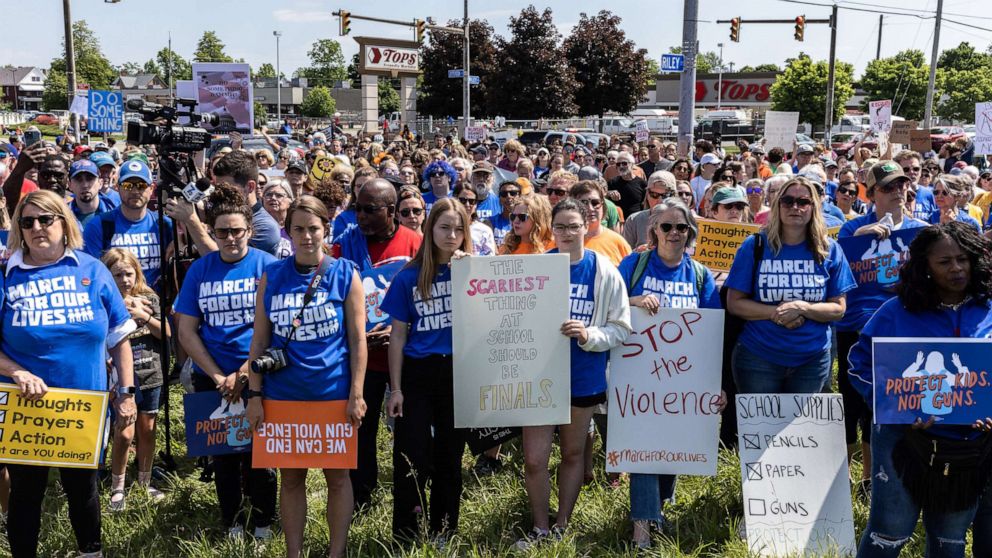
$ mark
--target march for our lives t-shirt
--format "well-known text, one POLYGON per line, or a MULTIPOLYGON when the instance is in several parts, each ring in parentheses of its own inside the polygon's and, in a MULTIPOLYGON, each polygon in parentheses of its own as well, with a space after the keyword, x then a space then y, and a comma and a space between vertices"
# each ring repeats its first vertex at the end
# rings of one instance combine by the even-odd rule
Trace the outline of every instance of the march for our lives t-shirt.
POLYGON ((300 273, 296 268, 295 258, 285 258, 265 267, 266 289, 263 298, 265 311, 272 325, 271 348, 285 348, 287 359, 286 367, 264 376, 263 393, 267 399, 297 401, 324 401, 348 399, 351 385, 349 350, 345 320, 344 303, 350 290, 356 269, 354 264, 348 260, 332 258, 327 271, 322 278, 311 301, 303 310, 299 325, 287 343, 295 319, 303 305, 303 299, 314 272, 300 273))
MULTIPOLYGON (((131 317, 109 271, 100 261, 80 251, 69 253, 56 263, 47 266, 28 269, 18 266, 9 267, 3 280, 2 297, 2 339, 0 347, 4 353, 26 370, 39 377, 50 387, 102 391, 108 390, 105 358, 108 333, 124 324, 131 317)), ((11 383, 9 378, 0 376, 0 382, 11 383)))
POLYGON ((488 219, 502 212, 502 205, 500 204, 498 196, 490 192, 484 200, 479 200, 476 209, 476 213, 479 219, 484 220, 488 219))
MULTIPOLYGON (((157 289, 162 267, 161 246, 159 239, 158 217, 157 213, 148 211, 139 221, 129 221, 118 208, 89 222, 83 230, 84 242, 83 251, 98 259, 108 250, 115 247, 126 248, 135 255, 139 262, 147 284, 157 289), (108 246, 104 244, 103 223, 104 218, 114 221, 114 233, 108 246)), ((165 217, 165 230, 166 238, 163 244, 167 246, 172 242, 171 218, 165 217)))
POLYGON ((914 210, 914 218, 927 221, 932 213, 938 209, 932 192, 932 188, 926 186, 916 185, 916 196, 914 210))
MULTIPOLYGON (((253 330, 257 287, 266 266, 278 260, 269 254, 254 248, 249 248, 246 256, 237 262, 229 263, 223 261, 219 251, 212 252, 198 259, 190 266, 174 305, 176 312, 200 319, 199 334, 215 363, 226 375, 237 371, 247 359, 253 330)), ((194 363, 193 370, 203 375, 203 370, 194 363)))
POLYGON ((489 223, 491 224, 494 236, 497 246, 502 246, 502 245, 507 234, 512 231, 512 224, 509 218, 504 217, 501 212, 489 218, 489 223))
POLYGON ((431 286, 431 295, 427 300, 422 299, 417 284, 420 268, 419 264, 412 264, 399 272, 393 279, 380 307, 393 318, 409 325, 407 339, 404 349, 404 355, 411 358, 423 358, 433 355, 452 355, 451 298, 451 275, 450 266, 442 265, 431 286))
MULTIPOLYGON (((757 283, 752 285, 754 240, 752 235, 746 239, 739 248, 726 281, 726 286, 744 293, 760 303, 776 306, 781 302, 801 300, 813 303, 822 302, 840 295, 856 287, 855 280, 842 250, 832 239, 828 239, 829 251, 827 258, 821 263, 817 263, 805 243, 794 245, 783 245, 778 254, 773 253, 765 237, 764 252, 755 278, 757 283)), ((780 366, 799 366, 830 346, 829 324, 807 319, 798 329, 789 330, 768 320, 747 321, 738 341, 749 350, 780 366)))
MULTIPOLYGON (((983 231, 980 223, 968 214, 966 210, 959 209, 955 220, 974 226, 980 234, 983 231)), ((941 220, 941 209, 936 209, 929 216, 927 221, 931 224, 940 224, 941 220)))
POLYGON ((666 308, 721 308, 719 292, 711 275, 707 273, 703 279, 702 292, 697 292, 697 281, 696 272, 688 255, 684 255, 679 265, 673 268, 668 266, 653 249, 642 276, 635 286, 631 284, 640 254, 636 253, 627 256, 618 267, 625 284, 629 286, 630 297, 652 294, 659 298, 660 306, 666 308))
MULTIPOLYGON (((570 338, 571 371, 571 397, 583 397, 595 395, 605 392, 607 387, 606 374, 609 351, 591 352, 581 349, 576 338, 570 338)), ((595 293, 597 268, 595 252, 586 249, 581 260, 570 265, 570 288, 569 299, 570 319, 581 321, 587 328, 591 325, 595 307, 595 293)), ((560 253, 557 248, 547 253, 560 253)))

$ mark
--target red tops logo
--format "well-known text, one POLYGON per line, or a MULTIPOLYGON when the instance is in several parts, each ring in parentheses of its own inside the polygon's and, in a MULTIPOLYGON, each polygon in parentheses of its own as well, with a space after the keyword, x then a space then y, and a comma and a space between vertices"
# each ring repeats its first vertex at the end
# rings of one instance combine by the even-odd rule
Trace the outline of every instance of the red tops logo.
POLYGON ((418 62, 417 57, 417 52, 412 50, 398 50, 391 48, 369 47, 367 56, 369 64, 380 65, 394 67, 416 67, 418 62))
MULTIPOLYGON (((769 90, 771 83, 762 83, 764 84, 752 83, 743 84, 736 80, 725 80, 722 81, 722 98, 725 100, 751 100, 760 102, 768 100, 770 96, 769 90)), ((696 102, 703 102, 709 93, 705 81, 697 81, 695 88, 695 98, 696 102)), ((712 86, 712 95, 716 97, 720 83, 715 81, 712 86)))

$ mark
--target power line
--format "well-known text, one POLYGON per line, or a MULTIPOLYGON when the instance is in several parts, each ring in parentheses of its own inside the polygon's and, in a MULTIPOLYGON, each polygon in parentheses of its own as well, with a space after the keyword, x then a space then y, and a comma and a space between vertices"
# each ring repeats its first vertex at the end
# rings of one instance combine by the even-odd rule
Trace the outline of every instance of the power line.
MULTIPOLYGON (((936 15, 934 11, 924 10, 922 15, 919 11, 887 5, 880 5, 850 0, 839 0, 838 8, 846 10, 895 16, 900 16, 911 17, 924 20, 929 19, 935 19, 936 15), (868 6, 863 8, 853 6, 868 6), (885 11, 887 10, 902 10, 900 11, 885 11)), ((830 8, 833 4, 827 4, 798 0, 778 0, 781 2, 830 8)), ((954 13, 944 12, 943 16, 949 16, 966 17, 970 19, 992 20, 992 16, 979 16, 970 14, 954 13)), ((975 26, 975 28, 986 31, 992 32, 992 29, 975 26)))

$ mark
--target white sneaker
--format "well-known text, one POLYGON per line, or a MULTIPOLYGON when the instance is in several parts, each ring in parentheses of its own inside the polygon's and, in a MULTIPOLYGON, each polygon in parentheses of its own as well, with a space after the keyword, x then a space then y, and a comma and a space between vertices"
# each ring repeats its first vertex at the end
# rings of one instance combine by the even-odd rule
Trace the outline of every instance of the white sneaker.
POLYGON ((258 540, 269 540, 274 536, 270 525, 265 527, 256 527, 253 533, 253 537, 258 540))
POLYGON ((165 498, 165 494, 156 488, 150 485, 146 486, 146 491, 149 497, 152 501, 156 502, 160 501, 165 498))
POLYGON ((228 528, 227 534, 228 538, 233 539, 237 539, 243 537, 244 533, 244 528, 239 525, 228 528))
POLYGON ((81 553, 77 555, 77 558, 103 558, 103 556, 102 551, 95 551, 97 552, 87 553, 81 553))

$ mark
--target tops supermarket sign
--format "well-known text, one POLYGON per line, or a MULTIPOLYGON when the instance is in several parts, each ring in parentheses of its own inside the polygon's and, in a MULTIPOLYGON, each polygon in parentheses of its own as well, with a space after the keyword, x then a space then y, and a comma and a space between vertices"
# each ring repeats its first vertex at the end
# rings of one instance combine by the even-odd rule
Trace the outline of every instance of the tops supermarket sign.
POLYGON ((360 73, 392 75, 417 75, 420 71, 419 65, 420 59, 418 44, 406 41, 399 41, 384 39, 370 39, 356 38, 360 45, 362 53, 361 58, 362 63, 359 69, 360 73))

